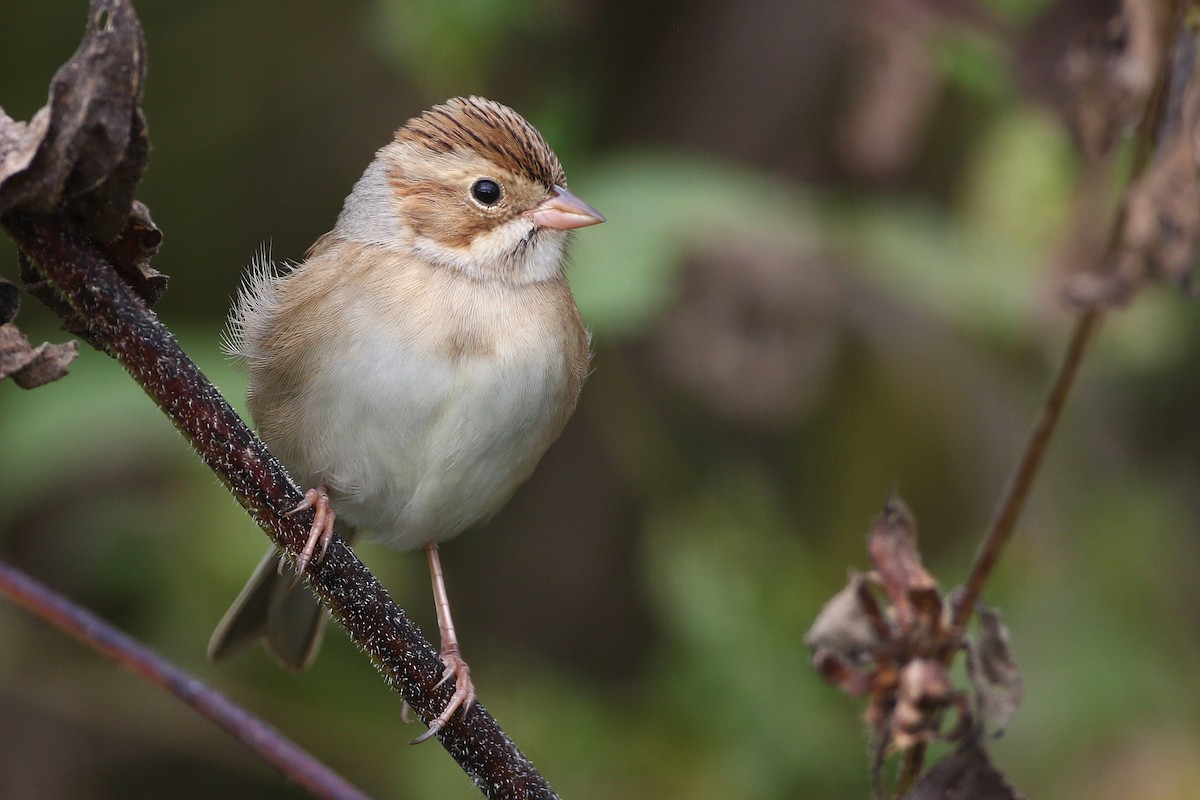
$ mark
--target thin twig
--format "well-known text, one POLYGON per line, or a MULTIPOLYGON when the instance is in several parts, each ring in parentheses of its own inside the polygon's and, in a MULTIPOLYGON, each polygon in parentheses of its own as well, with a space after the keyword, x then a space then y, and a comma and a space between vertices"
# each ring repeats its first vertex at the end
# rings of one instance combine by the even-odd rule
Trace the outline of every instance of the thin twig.
MULTIPOLYGON (((1103 308, 1091 307, 1082 311, 1076 321, 1064 356, 1037 421, 1022 452, 1015 471, 999 501, 990 526, 970 571, 963 591, 954 606, 946 641, 960 641, 975 610, 976 605, 1025 506, 1088 348, 1104 319, 1103 308)), ((1122 245, 1127 215, 1128 189, 1151 164, 1157 139, 1166 124, 1170 86, 1170 58, 1165 58, 1133 139, 1130 175, 1126 185, 1126 197, 1113 215, 1099 259, 1100 264, 1110 261, 1122 245)), ((901 769, 899 796, 906 793, 921 771, 925 754, 924 746, 919 746, 907 752, 901 769)), ((956 647, 943 653, 942 660, 948 665, 958 651, 956 647)), ((1176 10, 1182 23, 1182 4, 1176 10)))
POLYGON ((1103 313, 1095 308, 1082 313, 1077 320, 1066 352, 1043 408, 1023 451, 1015 472, 999 502, 996 514, 971 570, 962 595, 955 606, 951 625, 953 630, 961 632, 965 627, 1000 554, 1012 533, 1026 502, 1080 367, 1089 342, 1103 320, 1103 313))
MULTIPOLYGON (((1026 444, 1015 472, 999 502, 989 530, 973 565, 963 593, 954 610, 951 626, 952 633, 961 635, 970 619, 976 604, 999 556, 1009 538, 1022 511, 1090 341, 1102 323, 1104 315, 1101 309, 1093 307, 1083 311, 1076 321, 1067 350, 1039 418, 1026 444)), ((1126 191, 1151 164, 1157 140, 1164 126, 1171 122, 1167 117, 1168 95, 1170 88, 1170 58, 1165 58, 1133 139, 1130 175, 1126 184, 1126 191)), ((1108 229, 1099 263, 1109 262, 1121 246, 1127 218, 1127 196, 1114 214, 1108 229)))
POLYGON ((146 647, 93 613, 55 592, 9 564, 0 561, 0 591, 38 617, 130 671, 141 676, 200 713, 259 755, 282 774, 316 796, 330 800, 368 800, 367 796, 263 720, 249 713, 223 695, 146 647))

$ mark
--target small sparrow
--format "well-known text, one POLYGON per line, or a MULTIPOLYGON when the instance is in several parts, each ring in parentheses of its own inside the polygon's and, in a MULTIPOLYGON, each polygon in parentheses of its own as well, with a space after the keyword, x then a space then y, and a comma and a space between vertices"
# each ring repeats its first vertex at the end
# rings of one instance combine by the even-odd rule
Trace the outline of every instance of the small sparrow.
MULTIPOLYGON (((563 272, 571 230, 605 221, 602 215, 569 192, 561 164, 539 132, 513 110, 485 98, 454 98, 408 121, 374 159, 349 194, 334 229, 317 240, 302 263, 280 275, 266 256, 256 260, 231 312, 228 349, 249 368, 248 406, 262 438, 306 491, 304 502, 287 513, 316 510, 310 536, 295 565, 295 576, 321 559, 336 529, 346 539, 368 534, 402 550, 423 547, 428 556, 440 632, 443 681, 456 680, 453 698, 417 742, 435 735, 458 709, 468 712, 476 695, 452 622, 437 545, 494 515, 528 476, 573 412, 587 371, 590 342, 563 272)), ((272 550, 212 635, 208 656, 217 661, 260 639, 281 664, 300 671, 315 657, 326 615, 309 592, 293 591, 296 578, 277 569, 272 550)))

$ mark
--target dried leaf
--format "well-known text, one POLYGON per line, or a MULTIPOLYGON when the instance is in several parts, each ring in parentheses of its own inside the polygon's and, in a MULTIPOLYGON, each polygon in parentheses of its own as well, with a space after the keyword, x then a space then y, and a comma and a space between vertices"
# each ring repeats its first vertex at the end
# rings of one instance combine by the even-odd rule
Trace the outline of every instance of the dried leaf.
POLYGON ((67 373, 69 365, 78 353, 78 344, 73 341, 58 345, 44 343, 35 348, 31 348, 28 340, 13 323, 0 324, 0 380, 11 376, 16 384, 22 388, 30 389, 61 378, 67 373))
MULTIPOLYGON (((49 101, 28 124, 14 121, 0 110, 0 216, 18 212, 43 214, 62 209, 72 216, 139 296, 152 305, 166 289, 166 277, 148 266, 162 239, 145 206, 133 199, 148 158, 148 140, 140 103, 145 70, 145 48, 140 25, 128 0, 91 0, 89 26, 75 55, 59 69, 52 82, 49 101)), ((58 313, 69 330, 89 339, 89 331, 25 258, 21 263, 24 287, 58 313)))
POLYGON ((812 665, 828 683, 836 686, 849 695, 858 696, 871 689, 874 681, 870 658, 886 645, 889 632, 879 608, 860 573, 852 571, 847 585, 828 601, 805 636, 805 643, 813 653, 812 665))
POLYGON ((917 744, 927 741, 936 734, 942 711, 949 706, 958 702, 959 697, 945 668, 940 662, 932 659, 915 659, 904 665, 900 672, 895 708, 892 715, 892 745, 901 750, 906 750, 917 744))
POLYGON ((71 213, 93 239, 109 242, 124 230, 133 198, 147 159, 148 149, 144 119, 139 107, 145 70, 145 48, 140 25, 128 0, 91 0, 88 32, 73 57, 59 69, 52 81, 48 105, 39 110, 27 125, 0 114, 0 215, 18 211, 43 214, 62 207, 71 213))
POLYGON ((1122 0, 1120 13, 1099 24, 1093 23, 1077 36, 1061 62, 1067 93, 1064 110, 1068 125, 1085 155, 1094 159, 1107 155, 1116 143, 1120 135, 1141 119, 1162 68, 1170 21, 1168 4, 1135 0, 1122 0))
POLYGON ((1000 772, 991 763, 987 753, 983 750, 978 741, 973 739, 964 743, 960 748, 944 757, 927 772, 910 792, 905 796, 905 800, 1015 800, 1021 800, 1021 797, 1000 772))
POLYGON ((819 650, 833 653, 852 662, 859 662, 864 655, 876 651, 885 640, 880 628, 884 625, 878 608, 866 587, 864 577, 859 572, 851 572, 848 584, 828 601, 805 636, 805 643, 814 652, 819 650))
POLYGON ((1021 674, 1012 653, 1010 636, 998 613, 978 602, 976 606, 980 624, 980 632, 977 639, 967 639, 967 672, 975 691, 977 713, 983 722, 991 727, 995 736, 1002 735, 1022 701, 1023 693, 1021 674))
POLYGON ((1107 304, 1124 303, 1134 291, 1155 280, 1168 280, 1191 292, 1193 285, 1192 271, 1200 238, 1200 191, 1194 142, 1191 135, 1171 141, 1143 178, 1129 189, 1122 245, 1116 261, 1116 281, 1100 300, 1107 304))
POLYGON ((1165 107, 1157 134, 1158 144, 1153 162, 1128 190, 1124 205, 1118 246, 1110 262, 1101 270, 1082 272, 1071 277, 1066 289, 1068 300, 1087 307, 1108 307, 1126 304, 1136 292, 1153 282, 1170 281, 1190 293, 1195 291, 1193 269, 1200 246, 1200 165, 1198 159, 1200 124, 1200 64, 1197 59, 1200 33, 1185 23, 1180 29, 1171 51, 1172 66, 1165 107))
POLYGON ((62 344, 43 343, 32 351, 33 357, 23 368, 13 373, 13 381, 22 389, 31 389, 62 378, 68 373, 70 364, 78 354, 78 341, 69 341, 62 344))
POLYGON ((0 381, 11 376, 16 384, 27 390, 58 379, 66 374, 68 366, 77 354, 77 343, 71 342, 60 345, 44 343, 36 348, 31 348, 28 340, 13 322, 20 307, 20 290, 16 286, 0 277, 0 381))
POLYGON ((937 593, 937 583, 922 565, 916 545, 917 540, 915 522, 910 511, 896 492, 892 491, 886 500, 884 511, 873 521, 868 548, 870 557, 881 585, 895 609, 897 619, 902 628, 911 628, 919 619, 933 625, 940 614, 940 599, 937 593), (927 618, 931 604, 936 610, 932 619, 927 618))
POLYGON ((124 281, 149 305, 153 305, 166 290, 168 277, 149 266, 150 260, 157 252, 162 240, 162 234, 150 217, 148 208, 141 202, 134 200, 126 225, 116 238, 100 247, 124 281))

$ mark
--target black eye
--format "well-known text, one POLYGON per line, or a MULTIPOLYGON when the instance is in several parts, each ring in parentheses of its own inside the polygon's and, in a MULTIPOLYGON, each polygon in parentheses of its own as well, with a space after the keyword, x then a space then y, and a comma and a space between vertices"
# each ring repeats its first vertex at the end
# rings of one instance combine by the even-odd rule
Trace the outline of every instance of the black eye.
POLYGON ((476 181, 471 188, 471 193, 474 199, 485 206, 492 206, 500 200, 502 192, 500 185, 494 180, 484 178, 476 181))

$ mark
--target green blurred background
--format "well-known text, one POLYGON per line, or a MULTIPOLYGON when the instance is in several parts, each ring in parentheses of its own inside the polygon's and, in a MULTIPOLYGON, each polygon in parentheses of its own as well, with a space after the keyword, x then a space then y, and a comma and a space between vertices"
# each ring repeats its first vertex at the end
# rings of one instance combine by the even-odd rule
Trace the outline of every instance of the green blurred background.
MULTIPOLYGON (((331 226, 344 196, 373 153, 407 117, 453 94, 482 93, 514 106, 539 126, 562 158, 574 189, 610 221, 579 236, 571 278, 596 343, 595 367, 574 420, 530 481, 493 523, 444 547, 450 597, 482 700, 566 798, 855 798, 868 794, 862 705, 823 685, 809 667, 802 634, 851 566, 864 568, 866 527, 894 481, 918 517, 926 562, 947 588, 961 581, 1058 359, 1072 318, 1059 306, 1053 261, 1062 246, 1081 164, 1040 88, 1054 78, 1033 42, 1069 36, 1072 2, 1008 0, 976 4, 743 0, 683 2, 488 0, 179 0, 138 4, 150 52, 145 105, 154 150, 141 194, 166 237, 155 266, 172 277, 158 311, 200 365, 240 408, 245 382, 217 350, 225 309, 259 243, 292 260, 331 226)), ((1200 331, 1193 304, 1160 287, 1108 321, 1087 364, 1027 514, 984 599, 1004 612, 1024 674, 1027 702, 993 754, 1029 798, 1194 798, 1200 795, 1200 422, 1200 331)), ((286 675, 258 650, 218 669, 203 659, 208 634, 264 550, 265 540, 117 364, 86 347, 66 380, 28 393, 0 383, 0 555, 103 615, 276 724, 368 792, 381 797, 474 797, 477 793, 438 745, 409 748, 397 701, 339 631, 308 674, 286 675)), ((0 798, 286 798, 301 794, 175 701, 0 601, 0 798)), ((85 2, 0 0, 0 103, 15 118, 29 118, 83 30, 85 2)), ((362 555, 424 630, 435 629, 423 558, 365 544, 362 555)), ((31 338, 62 340, 46 311, 28 297, 19 320, 31 338)), ((0 240, 0 274, 15 279, 15 255, 0 240)))

